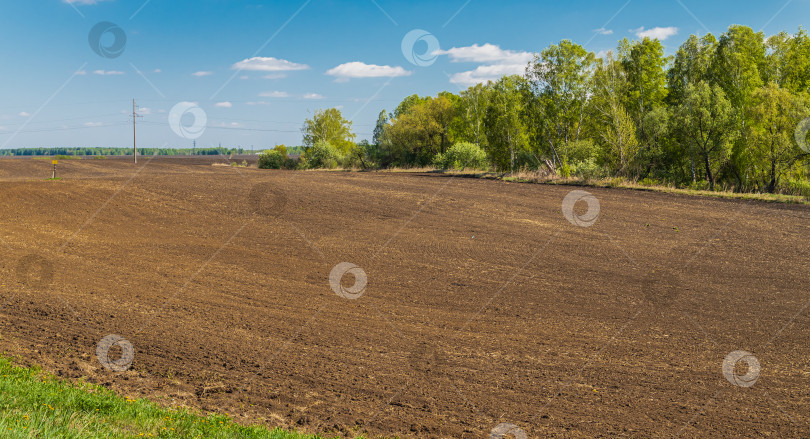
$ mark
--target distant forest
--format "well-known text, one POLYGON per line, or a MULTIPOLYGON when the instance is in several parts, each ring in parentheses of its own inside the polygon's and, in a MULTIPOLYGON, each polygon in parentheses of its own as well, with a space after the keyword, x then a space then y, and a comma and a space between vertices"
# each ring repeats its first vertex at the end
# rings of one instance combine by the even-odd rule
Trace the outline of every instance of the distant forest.
MULTIPOLYGON (((132 155, 134 149, 130 148, 91 147, 77 148, 54 147, 56 148, 28 148, 0 149, 0 156, 53 156, 57 155, 74 156, 109 156, 132 155)), ((193 155, 218 155, 245 154, 244 148, 235 148, 215 147, 213 148, 138 148, 138 155, 180 156, 193 155)))

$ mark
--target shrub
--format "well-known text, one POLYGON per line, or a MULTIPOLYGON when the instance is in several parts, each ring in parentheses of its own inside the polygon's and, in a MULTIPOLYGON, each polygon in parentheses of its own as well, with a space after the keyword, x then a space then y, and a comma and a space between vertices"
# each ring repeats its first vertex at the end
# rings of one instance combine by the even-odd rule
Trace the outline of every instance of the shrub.
POLYGON ((344 157, 336 147, 329 143, 324 141, 318 141, 312 146, 306 149, 303 155, 309 168, 324 168, 331 169, 335 168, 344 161, 344 157))
POLYGON ((596 180, 603 178, 607 175, 603 167, 599 166, 595 158, 590 158, 577 162, 570 166, 569 172, 574 175, 579 177, 585 181, 596 180))
POLYGON ((485 151, 479 146, 475 144, 467 142, 457 142, 443 154, 437 154, 433 160, 433 164, 438 168, 463 170, 468 168, 478 170, 483 170, 488 169, 489 165, 485 151))
POLYGON ((271 150, 267 150, 260 154, 258 162, 258 168, 265 169, 280 169, 285 166, 286 162, 288 159, 286 155, 283 151, 276 149, 271 150))
MULTIPOLYGON (((298 162, 294 159, 289 158, 287 155, 287 150, 286 146, 282 144, 283 145, 278 145, 272 150, 267 150, 260 154, 258 164, 258 168, 269 169, 296 169, 298 162)), ((243 166, 247 166, 247 162, 243 160, 243 166)))

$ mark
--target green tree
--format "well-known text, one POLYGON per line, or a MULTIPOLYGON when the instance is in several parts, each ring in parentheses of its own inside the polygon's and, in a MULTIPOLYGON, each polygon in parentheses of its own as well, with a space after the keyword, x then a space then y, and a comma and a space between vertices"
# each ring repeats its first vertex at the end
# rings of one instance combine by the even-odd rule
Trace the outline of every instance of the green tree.
POLYGON ((734 113, 730 103, 722 89, 718 86, 702 81, 695 85, 688 85, 686 89, 684 99, 677 109, 676 118, 682 139, 703 163, 706 177, 711 189, 714 190, 716 179, 716 170, 726 162, 730 155, 733 141, 737 133, 734 129, 735 122, 734 113))
MULTIPOLYGON (((673 64, 667 73, 667 78, 669 94, 667 99, 670 107, 676 107, 682 103, 685 97, 686 89, 689 85, 696 85, 702 81, 711 81, 711 73, 717 48, 717 40, 711 33, 700 38, 692 34, 679 48, 674 58, 673 64)), ((689 164, 689 173, 693 182, 697 180, 696 158, 692 149, 683 147, 678 143, 676 147, 676 154, 688 156, 689 164)))
POLYGON ((472 142, 482 147, 486 147, 487 143, 484 128, 484 120, 489 101, 490 86, 479 83, 465 90, 460 93, 461 101, 461 118, 464 123, 464 129, 460 131, 467 134, 465 140, 472 142))
POLYGON ((384 142, 385 130, 388 125, 389 117, 384 108, 379 114, 373 133, 373 143, 378 146, 384 142))
POLYGON ((531 84, 534 95, 538 98, 543 128, 542 137, 547 143, 554 164, 559 167, 566 158, 566 145, 579 139, 582 130, 585 108, 591 88, 591 76, 595 63, 595 55, 582 47, 567 40, 563 40, 557 45, 552 45, 536 56, 527 69, 527 77, 531 84))
POLYGON ((773 193, 778 185, 781 175, 803 155, 794 139, 795 128, 801 119, 806 115, 807 107, 804 100, 779 87, 774 82, 754 92, 750 111, 751 123, 752 155, 755 160, 754 171, 766 190, 773 193))
POLYGON ((594 75, 594 87, 591 101, 592 115, 595 133, 605 152, 606 158, 616 173, 625 176, 638 150, 639 143, 636 134, 636 125, 625 107, 623 102, 628 88, 627 77, 621 63, 614 59, 613 53, 609 52, 599 63, 594 75))
POLYGON ((354 146, 354 141, 356 136, 352 131, 352 122, 344 118, 339 110, 335 108, 331 108, 324 110, 317 110, 311 119, 306 119, 302 130, 304 146, 311 147, 320 142, 326 142, 338 149, 343 154, 348 153, 354 146))
POLYGON ((517 153, 528 150, 528 134, 522 118, 522 113, 524 109, 524 100, 520 88, 525 79, 516 75, 503 77, 493 84, 490 94, 489 104, 484 122, 487 133, 489 157, 498 169, 507 169, 514 173, 516 163, 517 153))
POLYGON ((750 27, 733 25, 720 37, 713 65, 714 82, 722 87, 734 110, 735 126, 737 131, 731 156, 730 169, 736 178, 739 186, 743 187, 748 184, 746 170, 751 164, 748 122, 747 118, 753 93, 763 85, 763 74, 766 70, 766 50, 764 42, 764 34, 760 32, 754 32, 750 27))
POLYGON ((412 156, 414 161, 420 164, 428 164, 436 154, 445 152, 452 142, 450 129, 454 119, 455 109, 453 102, 445 95, 440 95, 435 98, 430 97, 415 99, 413 94, 400 104, 395 115, 386 131, 388 137, 394 149, 408 150, 412 156))

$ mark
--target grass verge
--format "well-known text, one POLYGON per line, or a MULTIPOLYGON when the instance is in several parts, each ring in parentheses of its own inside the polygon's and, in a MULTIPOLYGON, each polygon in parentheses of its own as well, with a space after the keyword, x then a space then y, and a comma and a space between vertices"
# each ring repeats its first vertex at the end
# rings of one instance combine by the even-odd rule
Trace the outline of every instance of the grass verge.
POLYGON ((228 416, 213 414, 206 416, 196 414, 184 409, 163 408, 148 400, 122 397, 103 387, 83 382, 71 383, 42 372, 38 367, 28 368, 15 366, 9 358, 0 356, 0 437, 13 438, 209 438, 317 439, 321 437, 284 431, 280 429, 271 430, 258 426, 243 426, 232 421, 228 416))
POLYGON ((406 173, 440 173, 450 175, 456 175, 460 177, 498 180, 515 183, 523 183, 607 188, 617 188, 697 196, 727 199, 750 200, 790 204, 810 204, 810 198, 796 195, 743 192, 698 190, 661 185, 645 185, 620 178, 616 178, 586 181, 575 177, 570 178, 554 177, 528 172, 521 172, 513 174, 470 170, 461 171, 449 170, 437 170, 433 168, 396 168, 379 172, 406 173))

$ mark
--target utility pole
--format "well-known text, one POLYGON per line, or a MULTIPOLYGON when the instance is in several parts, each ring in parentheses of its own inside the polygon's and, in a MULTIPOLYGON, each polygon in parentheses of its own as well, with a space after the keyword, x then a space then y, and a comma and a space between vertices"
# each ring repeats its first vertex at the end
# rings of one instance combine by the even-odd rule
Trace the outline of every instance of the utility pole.
POLYGON ((133 155, 134 163, 137 164, 137 158, 136 137, 136 121, 138 117, 143 117, 136 113, 136 109, 137 107, 135 103, 135 99, 133 97, 132 103, 133 107, 132 111, 133 127, 133 155))

